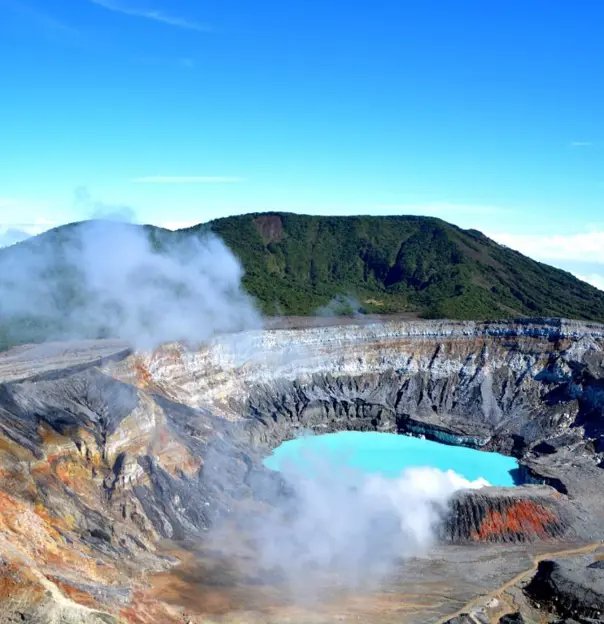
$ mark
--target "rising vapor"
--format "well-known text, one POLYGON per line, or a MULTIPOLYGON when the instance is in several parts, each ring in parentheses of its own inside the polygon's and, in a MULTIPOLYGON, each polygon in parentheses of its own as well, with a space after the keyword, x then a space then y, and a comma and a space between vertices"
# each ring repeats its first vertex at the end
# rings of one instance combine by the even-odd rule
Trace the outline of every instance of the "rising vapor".
MULTIPOLYGON (((268 509, 262 515, 246 514, 239 524, 248 535, 255 548, 255 556, 267 579, 279 579, 288 589, 293 600, 300 604, 313 603, 336 587, 350 591, 375 590, 386 582, 388 575, 410 558, 424 556, 437 541, 441 524, 447 515, 452 497, 458 490, 482 488, 490 484, 484 479, 470 481, 450 470, 445 472, 431 467, 406 468, 397 478, 389 478, 376 474, 368 474, 346 465, 335 455, 306 451, 302 463, 295 461, 281 463, 277 481, 260 479, 251 483, 258 499, 268 502, 268 509)), ((238 484, 230 482, 223 456, 210 462, 204 476, 209 486, 234 491, 238 484)), ((228 555, 228 546, 221 540, 222 553, 228 555)), ((211 543, 212 531, 207 538, 211 543)))
POLYGON ((261 319, 252 302, 241 286, 242 266, 221 240, 211 234, 176 238, 160 231, 159 238, 152 242, 150 230, 124 222, 94 220, 76 224, 33 239, 4 253, 0 261, 0 326, 29 331, 56 339, 70 339, 112 337, 127 340, 137 348, 152 348, 162 343, 175 341, 202 342, 215 334, 261 327, 261 319))

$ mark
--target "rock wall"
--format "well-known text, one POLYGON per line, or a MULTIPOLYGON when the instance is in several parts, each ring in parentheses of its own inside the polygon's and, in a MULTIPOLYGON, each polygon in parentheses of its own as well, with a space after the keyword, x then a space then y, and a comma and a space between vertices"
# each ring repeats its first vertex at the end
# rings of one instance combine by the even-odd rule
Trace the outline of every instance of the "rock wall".
POLYGON ((599 438, 604 404, 602 326, 558 321, 527 321, 521 324, 433 323, 390 323, 358 327, 352 326, 270 331, 217 342, 202 351, 190 352, 177 345, 152 354, 141 354, 109 369, 117 378, 155 389, 181 404, 206 408, 228 420, 253 419, 255 442, 272 446, 306 428, 327 432, 342 429, 370 429, 421 434, 446 442, 495 449, 522 457, 544 440, 558 451, 592 440, 596 453, 604 444, 599 438))
POLYGON ((536 573, 524 589, 525 594, 542 609, 547 609, 556 614, 581 622, 601 622, 604 618, 604 578, 602 561, 598 560, 594 562, 592 557, 578 557, 572 560, 545 560, 540 562, 536 573))

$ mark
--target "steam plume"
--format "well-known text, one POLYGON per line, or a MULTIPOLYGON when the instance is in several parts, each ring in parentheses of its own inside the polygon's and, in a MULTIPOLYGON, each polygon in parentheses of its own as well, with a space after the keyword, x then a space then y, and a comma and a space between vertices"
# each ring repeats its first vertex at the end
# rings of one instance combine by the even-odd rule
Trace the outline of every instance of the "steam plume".
MULTIPOLYGON (((280 578, 287 586, 293 599, 300 603, 314 602, 335 587, 346 590, 372 590, 384 583, 391 572, 407 558, 424 556, 436 542, 439 526, 448 512, 450 499, 457 490, 478 488, 490 485, 484 480, 469 481, 452 471, 445 472, 431 467, 405 469, 397 478, 387 478, 377 474, 365 474, 340 462, 336 454, 305 453, 303 463, 294 461, 279 464, 283 486, 270 490, 275 484, 261 479, 253 485, 259 498, 269 502, 268 512, 257 516, 247 515, 241 525, 250 533, 256 549, 256 556, 267 578, 280 578)), ((234 488, 223 482, 222 488, 234 488)), ((223 475, 226 471, 220 470, 213 473, 223 475)))
MULTIPOLYGON (((201 342, 215 334, 261 327, 261 320, 251 300, 241 287, 242 267, 221 240, 211 234, 182 237, 160 230, 154 241, 150 230, 121 221, 94 220, 77 224, 36 238, 6 250, 0 258, 0 334, 3 327, 9 341, 36 340, 45 338, 68 339, 111 337, 127 340, 137 348, 151 348, 165 342, 178 341, 201 342)), ((124 211, 114 212, 111 217, 128 216, 124 211)))

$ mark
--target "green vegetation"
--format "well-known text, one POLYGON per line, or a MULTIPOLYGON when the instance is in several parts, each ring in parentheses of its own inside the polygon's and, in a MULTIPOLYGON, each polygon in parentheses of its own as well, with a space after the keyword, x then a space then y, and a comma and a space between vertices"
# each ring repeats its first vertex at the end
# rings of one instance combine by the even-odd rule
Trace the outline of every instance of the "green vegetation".
MULTIPOLYGON (((332 313, 349 312, 352 299, 361 313, 410 313, 424 318, 489 319, 528 316, 552 316, 604 322, 604 293, 565 272, 532 260, 491 240, 476 230, 464 230, 438 219, 413 216, 374 217, 324 217, 277 213, 260 213, 226 218, 175 232, 147 226, 141 228, 158 253, 170 253, 170 242, 203 235, 208 229, 220 236, 240 260, 245 270, 244 285, 266 314, 310 315, 327 306, 332 313)), ((70 266, 68 248, 78 245, 78 225, 71 224, 0 251, 0 294, 5 298, 20 288, 9 280, 21 258, 39 257, 44 263, 42 274, 50 286, 48 296, 54 310, 78 310, 93 295, 87 292, 77 267, 70 266)), ((44 310, 28 317, 5 314, 6 308, 0 299, 0 348, 26 341, 61 337, 61 322, 55 315, 45 316, 44 310)))
MULTIPOLYGON (((264 213, 219 219, 209 224, 242 261, 246 272, 244 282, 249 292, 255 296, 267 314, 310 315, 337 295, 354 297, 359 303, 361 312, 370 313, 410 312, 426 318, 487 319, 526 316, 550 316, 604 321, 604 293, 565 272, 535 261, 496 243, 476 230, 464 230, 435 218, 411 216, 377 217, 324 217, 277 213, 264 213)), ((192 234, 204 230, 207 226, 197 226, 182 232, 192 234)))

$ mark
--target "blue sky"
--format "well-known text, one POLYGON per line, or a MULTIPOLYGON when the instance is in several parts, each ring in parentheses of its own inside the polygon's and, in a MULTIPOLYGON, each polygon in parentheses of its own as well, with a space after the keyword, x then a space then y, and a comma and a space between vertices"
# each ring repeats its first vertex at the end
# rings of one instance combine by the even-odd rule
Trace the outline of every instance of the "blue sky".
POLYGON ((466 227, 476 227, 514 247, 604 285, 604 4, 597 0, 380 0, 353 3, 333 0, 0 0, 0 234, 11 228, 33 231, 119 206, 131 208, 139 221, 176 226, 247 211, 282 210, 326 214, 432 214, 466 227))

